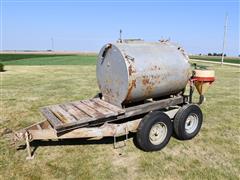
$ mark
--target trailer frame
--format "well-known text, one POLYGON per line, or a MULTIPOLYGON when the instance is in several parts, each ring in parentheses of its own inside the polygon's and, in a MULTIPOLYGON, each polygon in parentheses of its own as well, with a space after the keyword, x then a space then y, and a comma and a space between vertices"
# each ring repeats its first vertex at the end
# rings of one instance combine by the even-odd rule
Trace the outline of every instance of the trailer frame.
POLYGON ((180 107, 187 102, 187 96, 179 95, 175 96, 172 96, 166 99, 156 100, 149 100, 142 104, 125 108, 124 109, 125 113, 111 119, 107 118, 90 121, 85 124, 81 124, 78 126, 74 126, 71 128, 66 129, 62 128, 59 132, 59 129, 56 130, 48 119, 42 121, 34 124, 28 127, 22 129, 14 133, 14 142, 19 141, 25 141, 28 155, 26 159, 33 159, 35 155, 32 155, 31 149, 30 142, 36 140, 53 140, 78 138, 99 139, 106 137, 113 137, 113 142, 114 148, 119 147, 116 138, 120 136, 126 136, 125 142, 128 138, 128 134, 131 132, 137 132, 138 126, 144 116, 150 112, 155 111, 161 111, 168 115, 172 119, 175 115, 180 107))

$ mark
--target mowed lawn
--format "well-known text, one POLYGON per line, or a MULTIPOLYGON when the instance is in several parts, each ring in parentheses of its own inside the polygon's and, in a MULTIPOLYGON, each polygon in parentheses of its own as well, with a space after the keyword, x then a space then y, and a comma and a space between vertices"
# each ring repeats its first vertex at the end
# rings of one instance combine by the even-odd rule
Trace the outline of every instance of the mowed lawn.
POLYGON ((216 81, 206 94, 206 101, 202 106, 202 110, 204 114, 204 121, 201 132, 193 139, 189 141, 180 141, 172 138, 167 146, 161 151, 149 153, 140 150, 136 148, 131 137, 127 142, 127 146, 119 149, 114 149, 112 144, 113 139, 109 138, 98 141, 84 141, 80 139, 56 142, 34 143, 33 145, 40 145, 35 150, 35 159, 31 161, 26 161, 26 149, 17 150, 12 146, 4 134, 7 128, 15 130, 20 129, 39 121, 43 120, 38 111, 40 107, 48 105, 90 98, 94 96, 98 91, 95 74, 95 65, 54 65, 50 66, 46 65, 41 66, 9 65, 5 66, 6 71, 2 73, 2 90, 3 94, 0 127, 0 179, 240 179, 240 158, 239 154, 240 140, 239 131, 240 123, 239 119, 240 115, 240 98, 239 94, 240 82, 240 69, 236 67, 202 64, 203 65, 211 66, 216 72, 216 81))

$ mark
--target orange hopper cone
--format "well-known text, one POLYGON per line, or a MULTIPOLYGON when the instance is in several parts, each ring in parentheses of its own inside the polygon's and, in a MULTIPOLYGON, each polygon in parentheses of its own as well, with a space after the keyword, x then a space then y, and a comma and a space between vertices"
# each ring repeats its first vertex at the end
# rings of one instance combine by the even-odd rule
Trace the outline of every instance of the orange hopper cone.
POLYGON ((194 76, 193 78, 194 84, 197 90, 200 95, 200 96, 204 95, 204 94, 208 89, 211 85, 213 81, 214 83, 215 78, 215 74, 213 70, 201 70, 198 69, 194 70, 194 76))

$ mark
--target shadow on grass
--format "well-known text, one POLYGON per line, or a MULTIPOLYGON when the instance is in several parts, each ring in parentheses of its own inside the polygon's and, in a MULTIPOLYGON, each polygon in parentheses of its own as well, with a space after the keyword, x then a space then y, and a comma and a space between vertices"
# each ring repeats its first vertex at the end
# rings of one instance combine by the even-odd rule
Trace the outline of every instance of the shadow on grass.
MULTIPOLYGON (((95 145, 112 144, 114 148, 114 138, 112 137, 104 137, 104 138, 97 140, 91 140, 91 138, 78 138, 68 139, 50 140, 36 140, 31 142, 30 145, 32 149, 31 154, 33 156, 37 149, 42 146, 58 146, 81 145, 95 145)), ((128 138, 128 139, 132 139, 134 144, 138 149, 143 150, 139 145, 136 139, 136 133, 129 133, 128 138)), ((126 140, 126 136, 119 136, 121 137, 117 137, 117 142, 120 143, 126 140)), ((17 151, 24 150, 26 149, 26 145, 27 144, 18 146, 17 151)), ((177 137, 175 133, 173 133, 172 136, 173 139, 179 140, 177 137)), ((122 147, 121 145, 120 147, 122 147)))
MULTIPOLYGON (((109 144, 113 144, 114 142, 114 138, 112 137, 105 137, 99 140, 91 140, 88 138, 81 138, 75 139, 77 138, 72 139, 68 139, 50 140, 45 140, 47 141, 40 140, 36 140, 31 142, 30 145, 32 149, 32 154, 33 156, 37 149, 37 148, 41 146, 58 146, 79 145, 98 145, 109 144)), ((119 136, 121 137, 117 137, 117 142, 120 142, 126 140, 126 136, 119 136)), ((26 145, 20 145, 19 147, 18 145, 17 151, 26 149, 26 145)), ((128 139, 135 139, 135 133, 131 133, 128 135, 128 139)), ((133 140, 134 142, 135 145, 135 140, 133 140)))

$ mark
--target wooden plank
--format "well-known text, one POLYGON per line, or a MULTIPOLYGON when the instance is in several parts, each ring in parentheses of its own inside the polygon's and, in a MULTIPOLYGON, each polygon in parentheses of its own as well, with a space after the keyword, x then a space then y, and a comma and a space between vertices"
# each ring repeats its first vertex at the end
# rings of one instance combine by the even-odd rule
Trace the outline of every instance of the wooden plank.
POLYGON ((51 125, 55 128, 63 124, 47 107, 43 107, 45 108, 41 108, 40 111, 44 117, 48 120, 51 125))
POLYGON ((41 131, 37 130, 33 130, 31 129, 27 131, 31 134, 32 141, 33 140, 39 140, 58 139, 63 139, 82 138, 86 138, 97 137, 99 138, 112 136, 117 134, 118 136, 127 134, 130 132, 135 132, 141 119, 138 119, 133 121, 127 122, 120 124, 107 124, 99 128, 100 127, 94 127, 88 128, 90 127, 84 128, 79 128, 60 135, 56 134, 54 129, 50 128, 51 129, 44 129, 41 131), (127 127, 127 132, 126 130, 127 127))
POLYGON ((52 128, 52 127, 48 120, 44 120, 44 121, 39 122, 25 128, 23 129, 28 130, 40 130, 52 128), (40 127, 41 128, 38 127, 39 125, 40 127))
POLYGON ((156 110, 160 110, 167 107, 174 106, 181 104, 184 102, 184 98, 181 96, 176 96, 178 97, 169 98, 167 99, 150 102, 143 104, 127 108, 125 114, 120 115, 115 118, 103 119, 98 120, 89 122, 89 126, 94 126, 103 124, 105 122, 112 122, 122 120, 128 118, 144 115, 149 112, 152 111, 156 110))
POLYGON ((162 109, 167 107, 176 105, 180 104, 184 102, 184 100, 182 96, 178 96, 176 97, 170 98, 157 101, 155 101, 147 103, 132 107, 126 108, 126 110, 125 117, 129 117, 137 115, 146 113, 151 111, 156 110, 162 109))
POLYGON ((45 120, 47 121, 40 122, 39 125, 40 125, 42 129, 47 129, 51 128, 51 126, 49 122, 50 121, 45 120))
POLYGON ((49 108, 62 122, 66 123, 73 122, 77 121, 77 120, 63 109, 58 105, 53 105, 55 106, 50 106, 49 108))
MULTIPOLYGON (((68 107, 67 105, 68 110, 72 109, 73 106, 74 112, 70 113, 86 113, 89 117, 90 118, 82 119, 79 115, 79 119, 78 121, 63 123, 47 108, 43 108, 46 115, 45 115, 51 124, 57 131, 57 133, 61 133, 68 132, 71 130, 82 127, 100 125, 104 123, 105 122, 110 122, 117 121, 128 118, 133 119, 137 117, 139 117, 138 118, 143 116, 147 113, 151 111, 158 110, 171 106, 173 106, 181 104, 184 102, 184 98, 181 96, 177 96, 171 98, 155 101, 150 102, 143 104, 131 107, 124 109, 122 109, 110 104, 99 99, 95 99, 91 100, 94 102, 98 102, 100 104, 107 104, 108 108, 109 109, 111 105, 114 110, 120 109, 121 111, 125 111, 125 113, 117 116, 105 117, 107 116, 103 114, 88 106, 80 101, 71 103, 70 102, 68 107)), ((63 111, 66 113, 70 116, 72 117, 69 112, 63 111)), ((65 108, 66 104, 64 104, 65 108)))
POLYGON ((180 97, 175 97, 157 101, 150 102, 132 107, 126 108, 126 113, 118 116, 117 117, 101 118, 103 119, 96 118, 95 120, 93 119, 85 123, 79 123, 77 122, 73 123, 69 124, 65 124, 61 125, 57 131, 63 133, 73 129, 75 129, 79 127, 94 126, 103 124, 105 122, 112 122, 122 120, 124 119, 138 116, 138 119, 141 115, 143 116, 147 113, 151 111, 158 110, 160 110, 167 107, 172 106, 178 105, 183 103, 183 97, 179 96, 180 97))
POLYGON ((95 102, 96 102, 96 103, 109 109, 113 111, 119 113, 117 114, 121 114, 125 113, 125 110, 109 103, 98 98, 95 98, 91 100, 95 102))
POLYGON ((67 103, 69 104, 65 104, 59 105, 64 109, 70 114, 76 118, 78 120, 82 120, 91 118, 87 115, 87 114, 77 108, 71 104, 67 103))
POLYGON ((104 114, 103 114, 88 106, 81 102, 73 102, 72 104, 76 107, 90 116, 96 119, 98 118, 102 118, 105 117, 104 114))
POLYGON ((87 127, 89 124, 89 122, 87 121, 91 121, 93 120, 84 120, 87 122, 78 121, 70 123, 59 125, 61 126, 58 126, 56 130, 58 134, 65 134, 63 133, 68 132, 75 129, 83 127, 87 127))
POLYGON ((41 126, 38 124, 36 126, 38 130, 42 130, 41 126))
POLYGON ((101 113, 106 117, 114 116, 118 115, 118 113, 110 110, 109 109, 105 107, 100 105, 100 104, 97 103, 92 100, 85 100, 81 101, 81 102, 93 109, 101 113))

